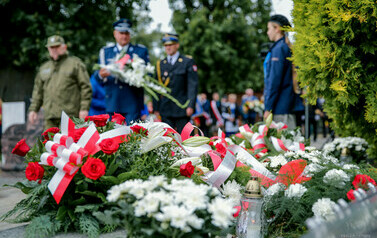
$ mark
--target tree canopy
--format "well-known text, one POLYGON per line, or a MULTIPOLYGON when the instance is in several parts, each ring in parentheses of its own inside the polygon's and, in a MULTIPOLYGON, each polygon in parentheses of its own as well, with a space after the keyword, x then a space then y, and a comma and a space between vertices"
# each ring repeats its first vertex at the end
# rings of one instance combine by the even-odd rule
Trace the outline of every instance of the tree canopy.
POLYGON ((198 71, 201 91, 210 92, 218 91, 223 93, 236 92, 243 92, 247 86, 259 90, 263 87, 263 63, 259 53, 261 49, 262 44, 268 41, 266 34, 266 26, 268 21, 271 8, 270 0, 240 0, 236 1, 220 0, 213 1, 207 0, 197 0, 193 1, 183 0, 169 0, 169 4, 173 12, 172 24, 175 30, 180 36, 181 52, 192 55, 198 66, 198 71))
MULTIPOLYGON (((109 41, 114 42, 112 23, 118 18, 130 18, 134 23, 135 28, 140 29, 147 24, 151 20, 142 13, 149 10, 148 7, 149 0, 145 1, 141 0, 82 0, 78 1, 64 0, 43 0, 39 1, 31 0, 22 0, 14 1, 6 0, 0 2, 0 18, 3 23, 7 25, 7 32, 3 31, 0 40, 1 45, 0 54, 0 64, 2 68, 11 67, 26 69, 35 69, 39 64, 47 59, 47 52, 45 46, 47 37, 56 34, 63 36, 67 43, 70 52, 84 60, 90 70, 92 65, 97 61, 99 49, 109 41)), ((144 41, 144 45, 150 43, 149 41, 144 41)))

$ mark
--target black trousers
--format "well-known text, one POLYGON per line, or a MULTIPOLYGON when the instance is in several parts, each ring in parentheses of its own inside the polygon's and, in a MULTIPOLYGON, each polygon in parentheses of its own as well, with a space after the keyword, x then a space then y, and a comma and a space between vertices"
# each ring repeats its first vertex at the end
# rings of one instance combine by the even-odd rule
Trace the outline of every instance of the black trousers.
POLYGON ((168 124, 179 133, 181 133, 185 125, 189 122, 190 118, 188 117, 169 117, 161 116, 162 121, 168 124))

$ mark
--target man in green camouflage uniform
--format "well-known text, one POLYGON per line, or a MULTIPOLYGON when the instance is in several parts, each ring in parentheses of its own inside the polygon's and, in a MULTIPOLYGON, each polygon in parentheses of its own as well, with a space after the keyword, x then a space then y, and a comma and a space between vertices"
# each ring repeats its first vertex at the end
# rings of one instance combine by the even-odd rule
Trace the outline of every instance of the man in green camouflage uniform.
POLYGON ((68 55, 67 46, 61 36, 52 36, 47 39, 47 46, 51 59, 41 66, 35 79, 31 105, 30 104, 28 118, 33 125, 37 118, 37 113, 42 106, 44 110, 45 128, 58 127, 60 126, 61 111, 65 111, 70 117, 77 117, 84 118, 88 116, 88 112, 90 105, 92 91, 88 73, 85 66, 81 60, 77 57, 68 55))

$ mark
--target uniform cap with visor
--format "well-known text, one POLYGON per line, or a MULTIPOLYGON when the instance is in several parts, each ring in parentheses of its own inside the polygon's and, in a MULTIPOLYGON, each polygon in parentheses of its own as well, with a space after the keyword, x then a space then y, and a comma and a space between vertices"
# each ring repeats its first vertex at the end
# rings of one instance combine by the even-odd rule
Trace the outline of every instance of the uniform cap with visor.
POLYGON ((281 26, 282 27, 289 27, 292 25, 289 22, 289 21, 285 16, 278 14, 271 16, 269 20, 269 22, 273 22, 281 26))
POLYGON ((64 44, 65 44, 65 42, 63 38, 63 37, 56 35, 52 35, 54 36, 50 36, 47 40, 47 44, 44 46, 49 47, 58 46, 64 44))
POLYGON ((162 39, 162 42, 164 45, 168 45, 175 44, 179 43, 179 39, 177 34, 166 33, 162 39))
POLYGON ((127 32, 132 33, 132 24, 131 20, 123 18, 122 18, 117 21, 113 23, 114 30, 121 32, 127 32))

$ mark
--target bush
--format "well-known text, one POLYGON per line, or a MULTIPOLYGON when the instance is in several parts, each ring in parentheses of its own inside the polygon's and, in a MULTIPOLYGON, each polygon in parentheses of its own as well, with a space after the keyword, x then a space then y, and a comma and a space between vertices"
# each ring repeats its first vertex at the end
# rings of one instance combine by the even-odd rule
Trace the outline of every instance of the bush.
POLYGON ((295 65, 299 67, 298 72, 298 80, 302 87, 306 87, 309 102, 314 104, 317 97, 323 96, 326 102, 324 107, 327 114, 333 121, 332 126, 337 134, 344 136, 355 136, 365 138, 371 147, 368 152, 369 157, 377 158, 377 68, 375 62, 377 62, 377 31, 376 27, 377 13, 377 6, 374 0, 317 0, 313 1, 301 0, 295 0, 293 13, 294 21, 294 29, 296 33, 296 41, 293 47, 293 60, 295 65))

